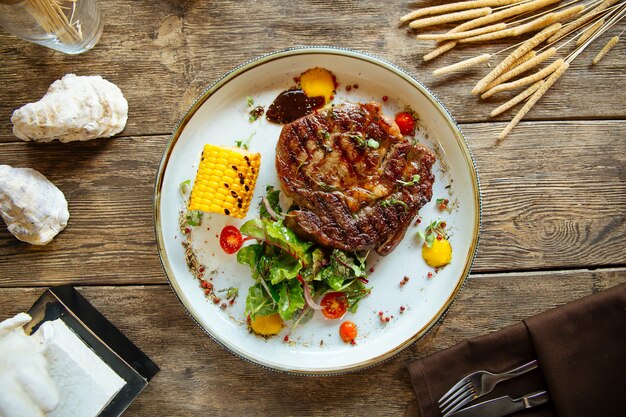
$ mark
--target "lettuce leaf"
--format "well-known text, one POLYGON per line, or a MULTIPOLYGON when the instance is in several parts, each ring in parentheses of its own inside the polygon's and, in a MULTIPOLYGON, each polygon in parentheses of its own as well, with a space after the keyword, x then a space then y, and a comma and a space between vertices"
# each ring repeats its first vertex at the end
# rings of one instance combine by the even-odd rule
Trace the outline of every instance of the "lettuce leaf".
MULTIPOLYGON (((283 212, 280 206, 279 200, 280 190, 276 190, 273 186, 266 186, 266 198, 272 210, 279 214, 283 212)), ((259 205, 259 213, 261 218, 268 219, 272 219, 265 205, 261 202, 259 205)))
POLYGON ((283 320, 290 320, 293 316, 295 312, 303 308, 305 304, 303 293, 303 288, 298 280, 282 281, 279 292, 278 312, 283 320))
POLYGON ((243 224, 240 229, 242 234, 278 247, 282 249, 295 258, 299 259, 305 267, 311 264, 312 259, 309 250, 313 245, 313 243, 304 241, 297 237, 294 232, 287 228, 281 220, 273 222, 267 219, 252 219, 243 224))
POLYGON ((322 278, 333 290, 338 291, 344 287, 345 281, 360 277, 366 277, 366 264, 364 258, 360 258, 356 255, 352 256, 342 251, 335 249, 331 254, 328 266, 322 270, 321 275, 322 278))
POLYGON ((253 318, 258 315, 263 316, 276 313, 278 305, 274 301, 263 288, 260 283, 256 283, 255 285, 250 287, 248 293, 246 300, 246 312, 253 318))

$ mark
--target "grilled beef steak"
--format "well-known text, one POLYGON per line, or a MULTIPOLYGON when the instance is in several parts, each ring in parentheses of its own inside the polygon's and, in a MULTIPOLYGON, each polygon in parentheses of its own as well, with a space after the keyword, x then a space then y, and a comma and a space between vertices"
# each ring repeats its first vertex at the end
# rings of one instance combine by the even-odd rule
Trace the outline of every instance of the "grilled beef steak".
POLYGON ((344 104, 303 117, 283 127, 276 149, 276 168, 283 190, 300 208, 289 213, 284 222, 300 237, 327 247, 350 251, 374 250, 383 256, 390 253, 400 241, 420 208, 431 199, 434 177, 430 170, 435 160, 434 154, 425 146, 413 143, 402 136, 396 124, 384 116, 379 103, 344 104))

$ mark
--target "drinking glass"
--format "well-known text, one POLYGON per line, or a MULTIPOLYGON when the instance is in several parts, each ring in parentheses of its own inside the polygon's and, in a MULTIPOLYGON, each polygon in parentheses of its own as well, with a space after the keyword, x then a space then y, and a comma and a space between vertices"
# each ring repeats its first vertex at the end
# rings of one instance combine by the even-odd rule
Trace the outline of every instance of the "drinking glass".
POLYGON ((67 54, 80 54, 92 48, 98 41, 102 33, 103 25, 96 0, 0 0, 0 25, 8 32, 18 37, 67 54))

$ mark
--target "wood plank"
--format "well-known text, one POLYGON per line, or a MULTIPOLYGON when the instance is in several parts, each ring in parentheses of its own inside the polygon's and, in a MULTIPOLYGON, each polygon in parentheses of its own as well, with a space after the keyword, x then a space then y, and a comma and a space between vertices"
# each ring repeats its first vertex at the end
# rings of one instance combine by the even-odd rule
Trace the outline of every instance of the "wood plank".
POLYGON ((550 122, 542 123, 530 122, 521 124, 504 142, 496 143, 493 139, 502 128, 502 124, 477 124, 464 127, 476 162, 482 188, 483 206, 483 225, 479 252, 474 269, 478 271, 573 268, 589 266, 620 265, 626 264, 626 169, 626 122, 550 122))
MULTIPOLYGON (((79 291, 116 326, 158 364, 161 370, 126 412, 134 416, 174 415, 179 416, 204 415, 249 415, 253 411, 258 415, 355 416, 416 415, 417 406, 406 367, 409 362, 473 337, 495 331, 535 314, 625 281, 626 268, 591 271, 565 271, 549 273, 473 275, 443 320, 423 338, 384 364, 352 374, 328 377, 312 377, 292 376, 267 370, 240 359, 210 339, 188 316, 168 286, 78 287, 79 291)), ((26 311, 45 289, 41 288, 0 288, 0 321, 22 311, 26 311)))
MULTIPOLYGON (((475 124, 463 126, 475 158, 482 186, 483 222, 479 251, 474 267, 474 272, 574 268, 624 265, 626 258, 626 153, 626 122, 597 121, 593 122, 557 122, 525 123, 503 142, 497 145, 492 139, 504 124, 475 124), (558 151, 558 158, 545 157, 558 151)), ((163 283, 165 279, 156 250, 152 219, 153 188, 157 167, 168 137, 158 136, 94 141, 68 146, 56 143, 42 146, 20 143, 0 144, 4 164, 27 166, 41 171, 67 195, 71 215, 68 227, 47 246, 37 247, 17 241, 2 225, 0 229, 0 286, 54 285, 63 283, 104 284, 163 283)))
MULTIPOLYGON (((68 73, 83 75, 99 74, 118 85, 129 101, 129 121, 121 136, 169 134, 191 104, 206 87, 226 72, 246 61, 269 52, 297 45, 337 45, 371 53, 396 64, 420 80, 439 96, 459 122, 487 121, 489 112, 507 97, 496 97, 482 104, 469 93, 472 85, 485 74, 487 67, 438 79, 432 76, 433 69, 486 52, 495 52, 511 42, 499 43, 493 46, 459 47, 434 62, 422 64, 422 56, 432 48, 433 42, 419 42, 414 39, 415 32, 398 26, 399 18, 416 6, 427 5, 434 2, 394 2, 367 1, 356 3, 348 1, 329 2, 309 2, 306 6, 294 8, 293 4, 275 0, 248 2, 213 1, 209 3, 192 1, 166 2, 156 6, 154 2, 111 0, 101 4, 105 21, 105 31, 100 41, 93 50, 78 56, 67 56, 17 39, 4 32, 0 33, 0 58, 4 64, 0 68, 0 142, 15 141, 10 120, 13 110, 42 96, 53 81, 68 73)), ((567 73, 528 115, 527 120, 595 118, 599 119, 624 118, 626 91, 614 87, 623 84, 626 65, 622 51, 616 49, 598 66, 590 67, 589 62, 599 45, 575 62, 567 73)), ((509 120, 513 115, 505 114, 497 120, 509 120)))

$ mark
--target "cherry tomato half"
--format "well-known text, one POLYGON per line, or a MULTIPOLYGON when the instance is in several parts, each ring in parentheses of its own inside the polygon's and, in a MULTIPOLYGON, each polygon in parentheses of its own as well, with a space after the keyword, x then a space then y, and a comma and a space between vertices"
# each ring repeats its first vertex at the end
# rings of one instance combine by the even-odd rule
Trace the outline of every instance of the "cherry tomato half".
POLYGON ((409 112, 399 112, 395 117, 395 121, 403 135, 410 135, 414 134, 415 128, 415 121, 412 114, 409 112))
POLYGON ((241 247, 243 243, 243 238, 241 232, 235 227, 231 225, 226 225, 222 230, 220 234, 220 245, 224 251, 228 254, 232 254, 238 251, 241 247))
POLYGON ((357 326, 351 321, 346 321, 341 324, 339 330, 339 334, 343 341, 347 343, 353 342, 356 338, 358 333, 357 326))
POLYGON ((320 303, 323 307, 322 312, 324 316, 330 319, 336 319, 342 317, 345 313, 348 307, 348 302, 347 298, 344 293, 340 292, 333 292, 325 295, 320 303))

